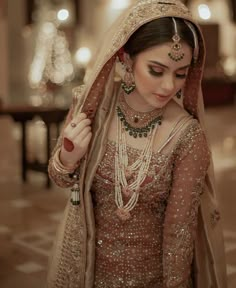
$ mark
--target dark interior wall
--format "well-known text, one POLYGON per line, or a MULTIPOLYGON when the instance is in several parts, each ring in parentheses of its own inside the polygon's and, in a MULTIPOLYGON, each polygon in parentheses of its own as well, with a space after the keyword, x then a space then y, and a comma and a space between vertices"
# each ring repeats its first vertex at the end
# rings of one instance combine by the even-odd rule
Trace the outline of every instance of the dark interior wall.
POLYGON ((231 4, 231 9, 232 7, 231 12, 232 10, 231 14, 232 12, 232 19, 235 24, 236 24, 236 0, 230 0, 231 4))
POLYGON ((219 24, 215 23, 208 23, 206 24, 202 24, 200 25, 205 41, 207 57, 206 58, 206 67, 215 67, 216 63, 219 61, 220 53, 220 48, 219 50, 220 44, 220 37, 219 24))

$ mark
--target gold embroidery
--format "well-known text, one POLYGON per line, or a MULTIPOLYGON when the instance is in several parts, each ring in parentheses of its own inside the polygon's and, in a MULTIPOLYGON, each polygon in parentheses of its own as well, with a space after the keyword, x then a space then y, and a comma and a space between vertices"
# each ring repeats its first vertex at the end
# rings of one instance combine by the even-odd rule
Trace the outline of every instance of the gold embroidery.
POLYGON ((196 121, 192 123, 180 138, 177 144, 175 166, 173 184, 166 212, 164 239, 164 278, 166 287, 181 287, 185 288, 190 287, 189 279, 191 264, 193 257, 193 250, 196 227, 197 227, 197 218, 201 192, 203 189, 203 185, 209 162, 210 153, 203 133, 196 121))
POLYGON ((80 259, 84 259, 84 250, 83 252, 84 240, 83 242, 84 237, 83 233, 84 229, 82 221, 81 211, 79 206, 74 206, 70 204, 70 206, 63 240, 60 260, 57 269, 57 274, 52 287, 59 288, 63 288, 67 287, 74 288, 83 288, 83 263, 80 259))
POLYGON ((165 5, 165 1, 161 1, 155 0, 149 1, 143 0, 145 1, 138 1, 136 5, 121 24, 120 29, 114 36, 112 40, 112 47, 108 54, 113 54, 117 48, 122 46, 122 43, 124 43, 126 38, 133 34, 133 32, 146 23, 154 19, 161 17, 166 17, 170 16, 175 17, 182 16, 180 17, 192 18, 190 11, 186 8, 187 7, 178 1, 171 0, 167 3, 173 5, 165 5))
MULTIPOLYGON (((193 242, 196 227, 200 193, 209 161, 209 154, 203 133, 196 120, 192 120, 189 126, 180 138, 170 155, 166 155, 155 153, 152 158, 147 180, 141 188, 139 201, 131 213, 131 218, 124 222, 114 215, 116 208, 114 197, 114 162, 115 142, 108 141, 105 155, 98 168, 92 187, 92 193, 94 205, 96 230, 96 245, 95 288, 114 287, 151 287, 171 287, 181 283, 178 287, 187 288, 191 287, 190 268, 193 255, 193 242), (166 223, 168 232, 164 232, 165 212, 171 217, 171 222, 166 223), (192 164, 197 167, 203 167, 195 175, 191 168, 192 164), (179 171, 177 166, 182 160, 186 165, 179 171), (181 184, 175 187, 176 176, 181 184), (196 154, 197 147, 201 147, 202 151, 196 154), (170 211, 166 212, 166 206, 172 207, 170 211), (182 181, 183 176, 189 180, 182 181), (163 242, 163 233, 167 233, 165 237, 163 242), (191 159, 195 159, 199 166, 191 159), (176 169, 174 175, 172 169, 176 169), (177 163, 174 167, 172 162, 177 163)), ((128 147, 128 156, 134 162, 140 150, 128 147)))

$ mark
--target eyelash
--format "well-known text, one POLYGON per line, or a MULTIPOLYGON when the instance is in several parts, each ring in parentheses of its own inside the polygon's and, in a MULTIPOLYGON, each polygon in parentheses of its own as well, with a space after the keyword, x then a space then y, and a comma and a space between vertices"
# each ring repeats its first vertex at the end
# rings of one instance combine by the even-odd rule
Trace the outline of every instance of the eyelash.
MULTIPOLYGON (((151 67, 149 67, 149 73, 154 76, 157 77, 161 77, 163 74, 163 72, 157 72, 151 67)), ((176 77, 181 79, 185 79, 187 75, 185 74, 176 74, 176 77)))

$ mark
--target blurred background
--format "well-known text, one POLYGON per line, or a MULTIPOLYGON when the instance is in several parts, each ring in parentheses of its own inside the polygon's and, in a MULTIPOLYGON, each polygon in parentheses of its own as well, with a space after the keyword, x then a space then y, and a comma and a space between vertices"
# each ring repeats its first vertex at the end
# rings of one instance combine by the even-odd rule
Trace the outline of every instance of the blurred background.
MULTIPOLYGON (((29 287, 44 288, 48 258, 57 226, 62 215, 69 191, 55 187, 49 180, 47 174, 47 162, 71 102, 71 89, 82 83, 86 68, 92 58, 96 56, 96 45, 102 38, 106 30, 123 9, 134 0, 22 0, 13 1, 0 0, 0 158, 0 288, 29 287)), ((235 208, 236 198, 236 0, 184 0, 201 26, 206 39, 207 55, 203 84, 204 100, 206 108, 206 120, 215 168, 217 192, 223 224, 227 262, 227 269, 229 288, 236 288, 236 212, 235 208)))

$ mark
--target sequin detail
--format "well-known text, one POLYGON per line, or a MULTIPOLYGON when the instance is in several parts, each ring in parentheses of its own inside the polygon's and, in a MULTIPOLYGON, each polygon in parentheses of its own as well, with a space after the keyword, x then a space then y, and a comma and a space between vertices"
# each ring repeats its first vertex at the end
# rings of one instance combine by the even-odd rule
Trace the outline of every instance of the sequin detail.
MULTIPOLYGON (((98 288, 103 287, 160 287, 162 280, 162 276, 159 277, 158 274, 162 275, 161 250, 162 230, 165 202, 167 198, 171 180, 166 174, 161 172, 165 166, 166 162, 166 156, 161 156, 156 159, 152 157, 149 182, 145 186, 141 188, 139 202, 131 212, 130 218, 126 220, 125 225, 116 214, 117 209, 114 197, 114 160, 115 144, 109 141, 105 156, 98 168, 92 187, 95 206, 96 232, 96 279, 94 287, 98 288), (163 185, 156 189, 156 185, 161 177, 163 185), (158 176, 155 175, 160 171, 158 176)), ((129 159, 134 160, 137 156, 139 151, 128 147, 129 159)))
POLYGON ((81 211, 81 207, 73 205, 69 203, 70 206, 65 227, 64 236, 61 249, 60 261, 59 261, 57 269, 57 273, 53 285, 48 287, 63 288, 68 287, 72 288, 76 288, 83 287, 84 263, 80 260, 85 258, 85 251, 84 247, 85 243, 84 238, 85 236, 83 232, 84 230, 84 223, 81 211))
MULTIPOLYGON (((193 241, 195 234, 200 196, 209 161, 209 152, 204 135, 195 119, 186 129, 170 154, 168 155, 153 153, 147 181, 141 188, 139 200, 136 206, 131 212, 130 218, 123 222, 115 215, 116 208, 114 197, 114 156, 115 146, 113 142, 108 141, 106 152, 98 168, 92 187, 92 193, 94 204, 96 231, 96 245, 95 288, 114 287, 131 287, 136 288, 147 287, 151 288, 162 287, 180 287, 184 288, 191 287, 190 270, 193 254, 193 241)), ((129 147, 128 152, 129 159, 135 160, 140 150, 129 147)))

